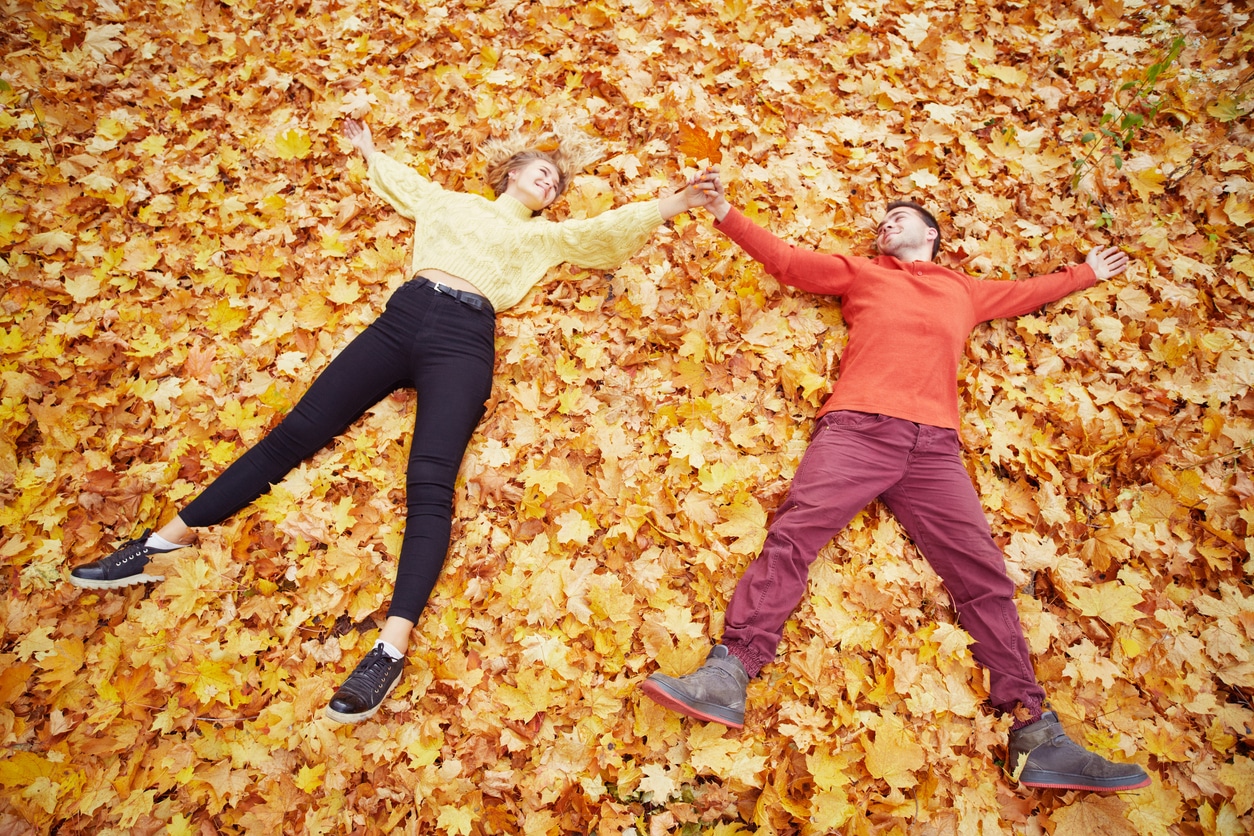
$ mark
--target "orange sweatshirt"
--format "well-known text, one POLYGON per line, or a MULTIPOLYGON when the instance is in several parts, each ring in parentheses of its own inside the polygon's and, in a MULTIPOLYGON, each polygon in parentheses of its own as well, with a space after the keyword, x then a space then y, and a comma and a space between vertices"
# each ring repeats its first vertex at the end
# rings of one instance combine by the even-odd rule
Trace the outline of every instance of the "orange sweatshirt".
POLYGON ((959 425, 957 382, 959 362, 971 331, 978 324, 992 319, 1022 315, 1097 282, 1091 267, 1082 263, 1052 274, 1019 281, 983 281, 929 262, 902 262, 888 255, 871 258, 829 255, 789 245, 752 222, 733 208, 716 227, 739 245, 779 281, 802 290, 841 297, 841 311, 848 328, 848 342, 840 360, 838 377, 819 415, 835 410, 853 410, 890 416, 933 426, 956 429, 959 425))

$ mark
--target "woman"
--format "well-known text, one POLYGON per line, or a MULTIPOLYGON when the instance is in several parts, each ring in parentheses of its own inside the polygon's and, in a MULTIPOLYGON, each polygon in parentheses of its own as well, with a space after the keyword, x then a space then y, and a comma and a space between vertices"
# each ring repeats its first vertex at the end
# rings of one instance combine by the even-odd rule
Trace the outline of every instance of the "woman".
POLYGON ((439 576, 449 545, 454 484, 463 454, 489 398, 493 373, 495 312, 518 303, 552 266, 565 262, 601 270, 618 266, 640 248, 663 221, 708 202, 709 193, 700 179, 658 200, 628 204, 590 219, 553 222, 534 217, 561 194, 573 173, 559 151, 523 150, 492 166, 487 177, 498 199, 448 191, 376 150, 368 127, 348 121, 344 134, 366 159, 370 187, 415 224, 411 280, 396 290, 383 313, 327 366, 287 417, 155 534, 127 542, 112 555, 72 570, 71 583, 84 588, 109 589, 163 579, 144 572, 151 557, 193 544, 197 528, 219 523, 262 495, 294 467, 330 442, 371 406, 400 387, 414 387, 419 399, 407 473, 407 521, 392 601, 379 640, 335 693, 326 714, 338 722, 357 722, 372 716, 400 679, 411 632, 439 576))

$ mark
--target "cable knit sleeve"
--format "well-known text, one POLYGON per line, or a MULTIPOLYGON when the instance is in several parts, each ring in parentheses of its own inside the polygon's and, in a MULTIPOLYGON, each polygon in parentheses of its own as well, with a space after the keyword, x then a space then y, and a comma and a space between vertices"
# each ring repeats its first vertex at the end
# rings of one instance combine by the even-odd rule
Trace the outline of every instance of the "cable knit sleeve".
POLYGON ((368 182, 373 191, 385 200, 406 218, 414 219, 416 215, 416 208, 424 199, 440 195, 444 190, 411 168, 378 151, 371 156, 368 169, 368 182))
POLYGON ((551 235, 561 260, 585 268, 610 269, 623 263, 646 243, 656 228, 664 222, 658 200, 634 202, 602 213, 593 218, 569 220, 552 224, 551 235))

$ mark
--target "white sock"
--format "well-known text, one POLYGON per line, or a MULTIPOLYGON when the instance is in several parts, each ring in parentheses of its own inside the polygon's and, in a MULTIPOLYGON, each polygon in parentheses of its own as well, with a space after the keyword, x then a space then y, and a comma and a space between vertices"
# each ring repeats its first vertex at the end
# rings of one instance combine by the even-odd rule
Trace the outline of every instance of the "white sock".
POLYGON ((170 551, 185 547, 185 545, 169 541, 161 537, 157 534, 151 534, 145 542, 146 545, 156 550, 164 552, 170 551))
POLYGON ((382 647, 385 652, 391 659, 396 660, 402 659, 404 655, 395 647, 389 643, 381 639, 376 641, 375 647, 382 647))

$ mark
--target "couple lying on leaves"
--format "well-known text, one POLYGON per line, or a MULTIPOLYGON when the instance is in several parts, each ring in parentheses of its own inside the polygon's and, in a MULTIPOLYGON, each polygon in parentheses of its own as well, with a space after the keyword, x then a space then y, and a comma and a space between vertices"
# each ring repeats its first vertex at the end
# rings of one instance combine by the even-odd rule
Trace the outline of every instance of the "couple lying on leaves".
POLYGON ((95 590, 163 580, 146 572, 152 556, 191 546, 197 528, 217 524, 255 500, 394 389, 413 387, 418 403, 407 473, 407 518, 393 595, 379 639, 333 695, 325 713, 336 722, 353 723, 372 716, 402 676, 410 636, 442 569, 449 544, 455 481, 464 451, 489 399, 493 375, 495 313, 519 302, 551 267, 563 262, 600 270, 616 267, 636 252, 662 223, 682 212, 703 207, 726 234, 781 282, 807 292, 839 297, 849 336, 832 393, 821 409, 808 447, 758 556, 740 579, 726 613, 724 635, 699 669, 682 677, 653 673, 640 686, 652 700, 695 719, 743 727, 748 680, 774 659, 786 622, 804 594, 810 565, 824 546, 866 505, 877 497, 888 507, 944 582, 963 628, 973 637, 972 656, 990 672, 990 705, 1011 718, 1007 763, 1011 778, 1026 786, 1099 791, 1129 790, 1150 784, 1141 766, 1112 762, 1073 743, 1045 703, 1013 599, 1015 590, 961 457, 957 384, 959 361, 971 330, 990 319, 1018 316, 1125 271, 1129 258, 1116 248, 1094 248, 1083 263, 1028 280, 984 282, 933 263, 942 243, 939 225, 924 207, 905 201, 891 203, 877 229, 875 258, 824 254, 786 244, 729 205, 717 170, 709 169, 659 200, 633 202, 588 219, 553 222, 537 216, 557 199, 579 166, 577 147, 511 149, 501 142, 487 176, 497 199, 446 190, 375 149, 369 128, 349 121, 344 136, 366 159, 370 187, 414 225, 411 279, 392 293, 383 313, 333 359, 287 416, 162 528, 126 543, 111 555, 71 570, 70 583, 95 590))

